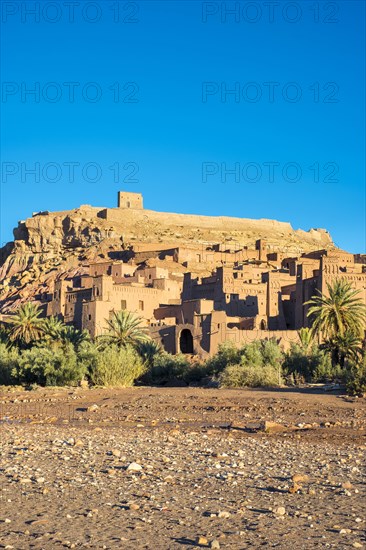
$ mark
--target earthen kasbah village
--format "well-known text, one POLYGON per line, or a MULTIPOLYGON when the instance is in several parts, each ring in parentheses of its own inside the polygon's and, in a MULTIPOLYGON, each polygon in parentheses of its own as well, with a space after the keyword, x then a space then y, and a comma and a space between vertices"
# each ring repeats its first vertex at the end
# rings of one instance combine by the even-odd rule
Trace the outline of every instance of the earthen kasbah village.
POLYGON ((107 208, 84 205, 71 211, 34 213, 32 217, 19 223, 14 232, 15 240, 1 249, 0 294, 1 319, 6 320, 23 302, 32 301, 41 305, 45 316, 55 316, 80 329, 87 329, 93 338, 106 331, 106 321, 114 312, 126 309, 143 318, 154 340, 159 341, 168 352, 193 354, 203 357, 216 353, 220 343, 230 340, 238 345, 258 339, 275 338, 286 350, 298 337, 298 330, 309 324, 306 302, 319 291, 327 293, 327 283, 339 277, 347 279, 366 301, 366 255, 349 253, 336 247, 326 229, 293 230, 290 224, 278 221, 165 213, 144 209, 142 194, 119 191, 117 207, 107 208))

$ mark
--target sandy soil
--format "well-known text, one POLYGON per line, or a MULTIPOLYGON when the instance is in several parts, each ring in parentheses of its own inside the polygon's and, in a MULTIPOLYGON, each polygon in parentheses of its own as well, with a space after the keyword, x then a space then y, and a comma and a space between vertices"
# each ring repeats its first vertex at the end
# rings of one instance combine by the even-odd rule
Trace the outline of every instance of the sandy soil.
POLYGON ((34 391, 0 388, 0 548, 54 548, 186 549, 202 547, 229 549, 263 548, 303 549, 326 548, 365 548, 366 503, 365 469, 366 429, 365 400, 317 391, 258 391, 187 388, 143 388, 119 390, 39 389, 34 391))

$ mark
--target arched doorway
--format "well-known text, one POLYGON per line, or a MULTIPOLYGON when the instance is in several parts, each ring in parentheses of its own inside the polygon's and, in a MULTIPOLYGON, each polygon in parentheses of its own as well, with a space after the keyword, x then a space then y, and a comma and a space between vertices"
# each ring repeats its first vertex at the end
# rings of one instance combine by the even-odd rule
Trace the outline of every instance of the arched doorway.
POLYGON ((180 334, 180 352, 183 353, 188 354, 192 354, 194 353, 193 348, 193 337, 191 331, 188 329, 183 329, 180 334))
POLYGON ((263 330, 267 330, 267 325, 265 320, 262 320, 260 323, 260 329, 263 330))

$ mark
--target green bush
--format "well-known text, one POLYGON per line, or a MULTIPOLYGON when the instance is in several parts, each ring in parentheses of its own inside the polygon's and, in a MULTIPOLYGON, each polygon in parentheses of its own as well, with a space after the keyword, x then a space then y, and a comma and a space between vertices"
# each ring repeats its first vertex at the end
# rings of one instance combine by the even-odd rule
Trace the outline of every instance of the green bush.
POLYGON ((236 364, 228 364, 219 377, 219 385, 222 387, 254 387, 277 386, 282 384, 281 371, 281 364, 283 357, 282 350, 275 340, 258 340, 244 345, 238 350, 239 360, 236 364))
POLYGON ((264 360, 263 362, 263 357, 261 351, 261 341, 255 341, 249 344, 245 344, 240 351, 240 357, 239 364, 246 366, 254 366, 258 367, 263 366, 264 360))
POLYGON ((347 392, 353 395, 362 395, 366 394, 366 353, 364 353, 362 359, 357 362, 352 362, 349 367, 347 374, 347 380, 346 384, 347 388, 347 392))
MULTIPOLYGON (((184 376, 184 381, 188 384, 192 383, 196 385, 200 383, 203 379, 209 376, 207 369, 206 363, 196 363, 190 364, 184 376)), ((213 376, 212 378, 217 378, 213 376)))
POLYGON ((185 355, 181 354, 173 355, 164 351, 162 354, 157 355, 154 357, 152 366, 149 372, 152 383, 159 384, 163 384, 173 379, 184 380, 188 374, 190 368, 190 364, 185 355))
POLYGON ((260 348, 264 366, 271 366, 275 369, 279 369, 282 365, 284 356, 282 349, 274 338, 267 340, 260 340, 260 348))
POLYGON ((211 357, 205 362, 206 372, 206 376, 216 376, 220 374, 228 365, 232 365, 237 364, 240 360, 240 351, 232 341, 228 341, 219 345, 218 351, 215 355, 211 357))
POLYGON ((35 346, 28 350, 24 350, 19 357, 18 364, 13 372, 20 382, 29 384, 36 383, 40 385, 76 385, 83 378, 85 371, 85 367, 80 363, 72 345, 68 344, 59 349, 51 349, 47 347, 39 346, 35 346))
POLYGON ((184 382, 187 384, 194 383, 198 383, 207 376, 207 371, 206 364, 198 362, 190 363, 184 354, 174 355, 161 350, 160 349, 159 353, 154 355, 151 361, 144 363, 148 369, 141 379, 142 382, 146 384, 152 384, 163 385, 169 382, 180 381, 184 382))
POLYGON ((80 356, 82 363, 86 368, 92 384, 96 385, 118 387, 125 387, 132 386, 135 381, 144 373, 145 369, 143 362, 138 354, 130 344, 120 348, 114 345, 105 348, 98 352, 94 345, 89 345, 89 352, 86 347, 83 347, 80 356))
POLYGON ((257 340, 253 342, 244 344, 241 348, 237 348, 233 342, 228 341, 220 345, 217 353, 206 361, 206 375, 219 375, 227 366, 240 364, 245 365, 258 365, 256 366, 270 365, 276 368, 280 365, 283 355, 280 347, 274 339, 269 340, 257 340))
POLYGON ((240 355, 240 364, 244 366, 255 366, 259 367, 270 366, 276 369, 280 368, 283 357, 282 350, 275 340, 271 339, 272 340, 257 340, 247 344, 244 344, 239 351, 240 355))
POLYGON ((335 381, 343 383, 346 381, 347 374, 347 370, 339 365, 332 365, 331 358, 328 354, 325 354, 323 361, 319 363, 319 364, 315 370, 314 375, 312 381, 321 383, 331 382, 335 382, 335 381))
POLYGON ((280 377, 278 369, 275 368, 269 365, 268 366, 248 365, 239 364, 237 365, 230 365, 226 367, 219 377, 219 383, 220 387, 262 387, 277 386, 281 385, 282 381, 280 377))
POLYGON ((283 370, 286 376, 292 376, 295 382, 317 382, 326 381, 333 378, 335 373, 332 368, 331 359, 329 355, 320 350, 318 346, 314 345, 310 348, 306 350, 298 344, 292 343, 289 352, 286 353, 283 364, 283 370))
POLYGON ((97 356, 101 351, 98 344, 88 341, 84 341, 80 346, 77 352, 78 360, 83 363, 87 374, 92 367, 93 362, 95 361, 97 356))
POLYGON ((9 348, 10 340, 10 336, 8 327, 4 324, 5 323, 0 322, 0 344, 6 344, 9 348))
POLYGON ((19 353, 16 347, 12 348, 8 348, 4 343, 0 343, 0 385, 6 385, 15 384, 18 382, 16 374, 16 370, 18 363, 19 357, 19 353))

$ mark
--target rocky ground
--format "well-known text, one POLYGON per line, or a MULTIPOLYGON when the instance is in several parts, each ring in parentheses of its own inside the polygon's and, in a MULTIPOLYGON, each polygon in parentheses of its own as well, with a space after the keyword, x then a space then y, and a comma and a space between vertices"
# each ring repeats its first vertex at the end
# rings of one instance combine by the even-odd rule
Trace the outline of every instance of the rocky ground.
POLYGON ((29 391, 1 388, 0 393, 0 548, 52 548, 185 549, 202 547, 237 549, 269 547, 300 549, 329 548, 366 548, 366 494, 364 465, 366 444, 365 400, 315 391, 257 391, 184 388, 133 388, 124 390, 44 389, 29 391))

